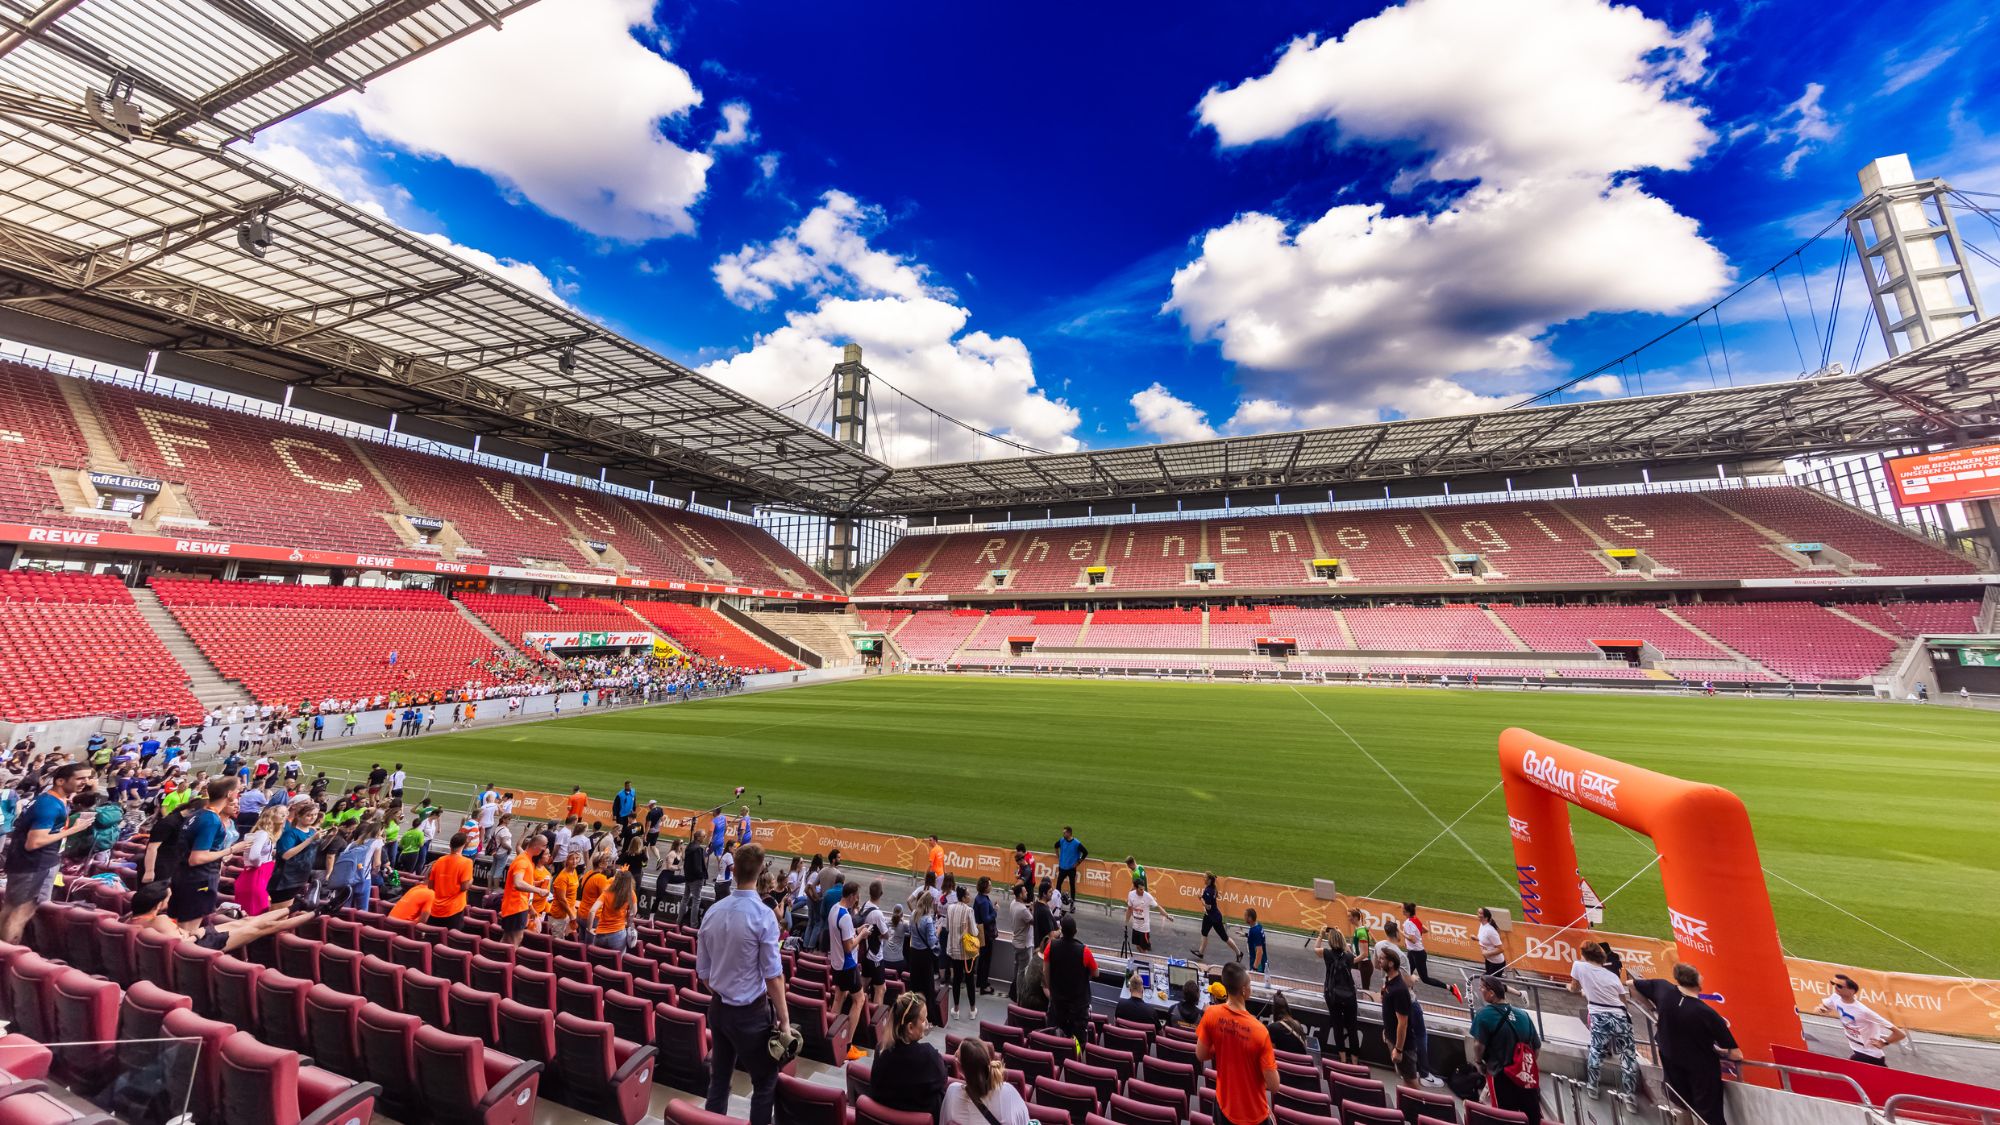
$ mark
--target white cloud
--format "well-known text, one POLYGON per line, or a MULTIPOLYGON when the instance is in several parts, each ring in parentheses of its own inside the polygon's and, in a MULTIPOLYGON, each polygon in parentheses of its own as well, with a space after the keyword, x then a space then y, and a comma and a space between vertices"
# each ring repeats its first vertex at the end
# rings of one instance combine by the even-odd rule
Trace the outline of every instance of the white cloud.
POLYGON ((1207 422, 1206 412, 1193 404, 1174 395, 1157 381, 1132 396, 1129 401, 1134 410, 1134 427, 1164 441, 1183 441, 1215 438, 1218 432, 1207 422))
POLYGON ((738 101, 733 101, 722 105, 721 110, 725 125, 715 133, 710 142, 710 149, 728 148, 745 143, 753 138, 749 125, 751 114, 748 104, 738 101))
POLYGON ((1614 7, 1600 0, 1521 0, 1501 5, 1480 0, 1414 0, 1354 24, 1344 37, 1321 42, 1308 35, 1291 43, 1268 74, 1207 93, 1197 108, 1225 148, 1281 139, 1308 124, 1333 121, 1347 143, 1420 144, 1429 156, 1424 175, 1431 180, 1478 178, 1488 182, 1581 173, 1607 174, 1639 167, 1684 169, 1714 141, 1701 108, 1677 95, 1701 75, 1710 29, 1703 21, 1680 33, 1630 7, 1614 7))
MULTIPOLYGON (((748 245, 716 262, 716 281, 733 301, 753 307, 796 292, 815 300, 814 307, 787 312, 784 325, 758 336, 749 350, 701 367, 703 374, 765 403, 785 403, 828 374, 847 342, 862 345, 867 366, 878 376, 871 402, 869 450, 896 464, 917 464, 1012 454, 1012 450, 933 417, 896 392, 900 390, 967 424, 1042 449, 1061 452, 1081 448, 1075 432, 1082 419, 1076 410, 1038 385, 1029 351, 1020 339, 967 329, 972 315, 945 291, 928 284, 925 266, 869 246, 868 234, 883 222, 879 212, 836 190, 798 224, 770 243, 748 245)), ((815 399, 793 412, 810 420, 815 399)))
POLYGON ((1604 311, 1672 312, 1697 305, 1723 290, 1731 271, 1694 222, 1645 190, 1634 171, 1687 169, 1716 139, 1687 89, 1701 77, 1709 30, 1704 22, 1682 31, 1602 0, 1414 0, 1354 25, 1342 39, 1294 41, 1267 74, 1203 97, 1198 112, 1226 147, 1276 140, 1313 123, 1328 122, 1342 142, 1401 152, 1409 162, 1395 190, 1444 181, 1474 182, 1430 211, 1343 202, 1303 225, 1253 211, 1203 235, 1199 256, 1176 272, 1167 309, 1179 315, 1194 338, 1218 341, 1246 393, 1228 432, 1494 409, 1517 396, 1474 391, 1455 376, 1479 373, 1489 383, 1556 367, 1545 337, 1552 326, 1604 311))
MULTIPOLYGON (((336 196, 376 218, 400 225, 396 212, 407 212, 412 207, 408 192, 399 185, 379 183, 359 161, 359 150, 350 138, 328 137, 294 121, 265 132, 249 151, 249 155, 291 177, 336 196)), ((557 305, 574 310, 572 299, 578 290, 572 282, 557 283, 536 264, 503 257, 454 241, 443 233, 414 231, 410 233, 487 273, 505 279, 557 305)), ((278 254, 285 253, 285 235, 280 223, 276 233, 278 254)))
POLYGON ((759 155, 756 160, 760 174, 764 180, 768 181, 774 179, 778 173, 781 161, 781 154, 776 152, 766 152, 759 155))
POLYGON ((365 92, 331 104, 354 117, 370 135, 411 152, 482 171, 539 208, 596 235, 628 242, 687 233, 695 226, 691 209, 702 194, 712 156, 681 147, 662 133, 662 124, 681 118, 703 99, 687 72, 635 38, 660 39, 649 0, 567 0, 534 5, 511 14, 502 32, 481 31, 373 81, 365 92))
POLYGON ((1879 91, 1884 96, 1893 94, 1927 77, 1958 53, 1959 47, 1956 43, 1936 46, 1915 58, 1903 59, 1892 53, 1884 68, 1884 84, 1879 91))
POLYGON ((712 271, 727 298, 746 308, 772 302, 781 290, 803 290, 813 294, 842 290, 909 298, 931 293, 924 268, 868 245, 869 234, 884 223, 880 209, 866 206, 841 191, 829 191, 798 225, 770 243, 749 244, 719 259, 712 271))
POLYGON ((1800 97, 1785 107, 1778 116, 1771 130, 1769 139, 1773 141, 1789 141, 1792 147, 1781 164, 1781 173, 1788 178, 1794 175, 1802 159, 1820 145, 1838 135, 1838 127, 1831 122, 1827 111, 1820 102, 1826 88, 1817 82, 1806 85, 1800 97))

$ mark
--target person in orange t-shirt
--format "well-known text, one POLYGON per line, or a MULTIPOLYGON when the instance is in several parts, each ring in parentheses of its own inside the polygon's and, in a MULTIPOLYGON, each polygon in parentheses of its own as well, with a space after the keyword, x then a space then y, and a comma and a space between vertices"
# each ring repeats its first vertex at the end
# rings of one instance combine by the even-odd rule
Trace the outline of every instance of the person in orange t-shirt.
POLYGON ((930 835, 929 840, 929 847, 927 865, 927 869, 930 874, 943 878, 946 859, 946 852, 935 835, 930 835))
POLYGON ((534 884, 538 892, 532 899, 529 932, 539 933, 544 931, 546 917, 552 906, 552 873, 549 866, 550 854, 546 849, 541 856, 536 857, 534 872, 534 884))
POLYGON ((435 896, 430 910, 432 923, 448 929, 458 924, 464 913, 467 903, 467 892, 474 881, 472 861, 463 854, 468 841, 467 833, 460 831, 451 837, 449 853, 433 863, 426 881, 435 896))
POLYGON ((528 837, 508 866, 504 881, 499 920, 503 939, 511 945, 520 945, 525 938, 528 922, 532 916, 531 904, 542 893, 537 884, 536 860, 546 847, 545 837, 538 833, 528 837))
POLYGON ((429 921, 431 907, 435 900, 435 892, 427 885, 419 884, 409 888, 397 901, 388 916, 392 919, 401 920, 421 924, 429 921))
POLYGON ((583 852, 569 851, 561 858, 561 864, 552 881, 550 903, 548 913, 548 931, 553 938, 562 939, 569 937, 572 924, 577 915, 577 902, 580 882, 579 874, 583 852))
MULTIPOLYGON (((580 921, 589 919, 596 901, 610 885, 610 870, 612 862, 610 857, 600 854, 592 858, 589 873, 582 878, 576 904, 576 916, 580 921)), ((588 938, 588 930, 580 924, 575 938, 588 938)))
POLYGON ((636 901, 635 882, 630 870, 620 870, 602 893, 596 897, 591 913, 593 920, 593 945, 622 952, 629 940, 628 919, 636 901))
POLYGON ((581 786, 577 786, 567 800, 567 811, 569 817, 580 821, 585 815, 587 808, 588 798, 581 786))
POLYGON ((1260 1125, 1271 1116, 1271 1095, 1279 1086, 1279 1076, 1269 1030, 1247 1010, 1249 973, 1239 962, 1224 964, 1221 977, 1227 1003, 1207 1007, 1197 1028, 1197 1055, 1199 1062, 1215 1064, 1216 1125, 1260 1125))

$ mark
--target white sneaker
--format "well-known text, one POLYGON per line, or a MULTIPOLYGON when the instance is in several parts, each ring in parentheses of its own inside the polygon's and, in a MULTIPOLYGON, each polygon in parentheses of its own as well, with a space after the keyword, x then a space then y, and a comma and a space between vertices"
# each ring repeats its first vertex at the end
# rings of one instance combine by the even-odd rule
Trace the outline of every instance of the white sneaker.
POLYGON ((1422 1086, 1429 1088, 1437 1088, 1445 1085, 1444 1081, 1440 1078, 1434 1075, 1427 1074, 1420 1077, 1420 1082, 1422 1086))

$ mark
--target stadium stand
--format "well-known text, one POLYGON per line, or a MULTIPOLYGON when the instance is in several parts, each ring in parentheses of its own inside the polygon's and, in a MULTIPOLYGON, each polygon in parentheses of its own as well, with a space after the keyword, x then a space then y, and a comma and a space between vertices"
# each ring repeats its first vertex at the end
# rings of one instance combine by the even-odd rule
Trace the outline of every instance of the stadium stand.
POLYGON ((530 632, 604 631, 641 631, 645 625, 625 611, 621 603, 609 599, 591 598, 559 598, 547 601, 527 595, 495 594, 468 591, 459 595, 459 602, 513 644, 520 645, 524 634, 530 632))
POLYGON ((569 533, 530 479, 482 465, 451 462, 395 447, 371 447, 367 453, 419 515, 448 521, 465 546, 457 552, 461 558, 472 552, 480 561, 497 564, 561 566, 573 569, 609 569, 600 563, 593 566, 569 539, 569 533))
POLYGON ((1676 612, 1695 626, 1789 680, 1813 681, 1858 679, 1874 674, 1888 663, 1900 646, 1894 639, 1847 620, 1818 605, 1809 602, 1775 601, 1734 604, 1710 603, 1680 607, 1676 612))
POLYGON ((1293 637, 1301 651, 1350 649, 1355 647, 1344 627, 1339 611, 1330 609, 1310 609, 1276 605, 1270 609, 1271 628, 1274 635, 1293 637))
POLYGON ((1492 609, 1523 643, 1537 652, 1591 652, 1603 640, 1640 640, 1650 644, 1668 658, 1718 658, 1728 655, 1653 607, 1597 605, 1567 606, 1526 606, 1500 605, 1492 609))
POLYGON ((1911 639, 1924 635, 1977 633, 1980 605, 1978 601, 1948 601, 1944 602, 1912 602, 1839 604, 1835 608, 1886 631, 1911 639))
POLYGON ((442 595, 429 591, 154 579, 148 585, 224 676, 241 681, 260 703, 281 704, 332 697, 344 699, 402 690, 428 691, 456 687, 481 678, 471 666, 494 655, 494 644, 464 619, 442 595))
POLYGON ((684 649, 738 668, 792 671, 802 667, 736 626, 714 610, 685 603, 668 601, 632 601, 625 604, 628 609, 669 636, 684 649))
POLYGON ((1344 610, 1342 614, 1357 649, 1388 651, 1406 650, 1491 652, 1512 651, 1518 647, 1495 624, 1481 607, 1466 605, 1392 606, 1344 610))
POLYGON ((1976 568, 1969 562, 1887 522, 1838 503, 1820 493, 1800 488, 1769 487, 1734 490, 1713 494, 1711 499, 1723 508, 1738 513, 1779 534, 1786 543, 1825 543, 1858 562, 1892 575, 1969 573, 1976 568))
POLYGON ((187 676, 134 605, 130 592, 114 577, 16 570, 0 572, 0 715, 10 721, 48 720, 101 714, 132 715, 172 712, 183 722, 197 720, 203 708, 187 688, 187 676))
MULTIPOLYGON (((550 501, 550 512, 576 532, 575 538, 586 545, 592 541, 604 543, 617 552, 628 567, 628 573, 690 581, 706 581, 710 576, 695 564, 687 548, 660 527, 658 521, 643 516, 642 509, 657 506, 604 493, 596 493, 550 481, 538 479, 533 486, 550 501)), ((663 507, 658 515, 669 515, 663 507)))
POLYGON ((1231 585, 1262 587, 1307 585, 1312 582, 1310 563, 1315 557, 1311 531, 1304 516, 1287 515, 1232 521, 1210 520, 1207 529, 1209 560, 1219 564, 1221 582, 1231 585))
POLYGON ((1594 541, 1553 505, 1528 503, 1441 506, 1431 514, 1456 553, 1477 554, 1493 573, 1488 577, 1545 582, 1600 582, 1618 576, 1594 541))
POLYGON ((914 662, 937 662, 949 659, 986 621, 986 614, 980 610, 955 609, 951 610, 922 610, 915 612, 895 634, 893 640, 914 662))
POLYGON ((858 656, 849 635, 864 628, 860 619, 852 613, 753 611, 746 612, 753 620, 816 653, 828 664, 854 663, 858 656))
POLYGON ((1208 615, 1207 647, 1214 649, 1249 648, 1257 638, 1275 635, 1269 607, 1245 607, 1223 606, 1210 609, 1208 615))
POLYGON ((393 510, 392 501, 344 438, 249 415, 96 383, 79 382, 108 427, 119 454, 137 474, 176 484, 202 527, 175 522, 164 529, 170 534, 236 538, 244 541, 368 552, 391 552, 403 542, 383 516, 393 510))
POLYGON ((1660 494, 1566 499, 1559 505, 1610 547, 1635 549, 1658 566, 1670 568, 1677 578, 1779 577, 1800 574, 1804 567, 1781 553, 1777 544, 1747 523, 1725 517, 1699 494, 1660 494))
POLYGON ((1197 521, 1174 521, 1161 523, 1143 523, 1113 529, 1106 557, 1111 587, 1118 590, 1177 589, 1192 586, 1191 566, 1207 560, 1203 536, 1204 525, 1197 521))
POLYGON ((1075 647, 1090 615, 1083 610, 1022 610, 1002 609, 993 611, 985 639, 989 645, 996 647, 1005 643, 1005 637, 1015 635, 1033 635, 1038 647, 1075 647))
POLYGON ((723 566, 734 581, 776 588, 808 589, 832 593, 832 585, 784 548, 760 528, 697 513, 662 508, 645 512, 687 543, 697 557, 714 559, 723 566))
POLYGON ((62 501, 49 475, 49 466, 78 470, 89 465, 85 443, 55 382, 57 377, 31 367, 0 361, 0 519, 27 522, 46 521, 51 513, 61 512, 62 501))
POLYGON ((1089 647, 1112 649, 1141 648, 1164 649, 1194 649, 1202 647, 1203 612, 1199 609, 1162 608, 1158 609, 1106 609, 1092 613, 1086 638, 1089 647))

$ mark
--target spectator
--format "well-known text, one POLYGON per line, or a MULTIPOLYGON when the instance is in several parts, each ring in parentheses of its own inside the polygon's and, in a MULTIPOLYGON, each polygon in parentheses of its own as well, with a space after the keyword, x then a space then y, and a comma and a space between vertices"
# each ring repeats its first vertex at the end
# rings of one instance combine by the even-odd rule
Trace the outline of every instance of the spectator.
MULTIPOLYGON (((1530 1016, 1506 1003, 1506 984, 1496 975, 1483 976, 1479 989, 1486 1005, 1475 1015, 1471 1027, 1471 1057, 1487 1077, 1490 1102, 1497 1108, 1525 1114, 1529 1125, 1541 1125, 1538 1054, 1541 1041, 1530 1016)), ((1590 1090, 1595 1095, 1594 1067, 1590 1090)), ((1592 1062, 1597 1058, 1593 1044, 1592 1062)))
POLYGON ((580 822, 586 813, 589 799, 580 785, 573 788, 573 792, 567 799, 567 815, 571 821, 580 822))
POLYGON ((1034 910, 1026 884, 1015 884, 1009 910, 1009 921, 1013 951, 1012 982, 1009 999, 1018 1002, 1023 992, 1022 980, 1034 947, 1034 910))
POLYGON ((1259 1125, 1271 1118, 1271 1094, 1278 1089, 1279 1077, 1272 1040, 1268 1030, 1248 1012, 1249 974, 1242 965, 1232 962, 1222 967, 1222 985, 1226 994, 1225 1003, 1209 1005, 1198 1027, 1196 1053, 1200 1064, 1215 1064, 1214 1094, 1217 1125, 1259 1125))
POLYGON ((990 877, 980 876, 972 902, 973 917, 978 929, 981 943, 976 962, 974 981, 979 995, 992 995, 993 991, 989 985, 992 962, 998 938, 997 911, 991 897, 992 883, 990 877))
POLYGON ((1414 1028, 1412 995, 1404 974, 1398 950, 1384 942, 1377 945, 1374 956, 1377 968, 1382 972, 1383 981, 1379 996, 1384 1038, 1393 1068, 1406 1083, 1417 1080, 1417 1033, 1414 1028))
POLYGON ((1861 1001, 1859 983, 1846 974, 1840 973, 1832 977, 1833 993, 1822 1000, 1817 1009, 1821 1013, 1835 1016, 1840 1019, 1850 1045, 1852 1061, 1881 1066, 1888 1066, 1884 1048, 1906 1038, 1906 1033, 1861 1001))
POLYGON ((928 845, 926 871, 933 879, 941 880, 945 875, 946 853, 937 836, 933 834, 928 837, 928 845))
POLYGON ((1250 971, 1268 976, 1269 956, 1266 936, 1257 912, 1254 908, 1246 908, 1245 913, 1246 929, 1245 950, 1248 955, 1250 971))
MULTIPOLYGON (((862 983, 860 946, 867 932, 856 923, 856 914, 859 904, 859 884, 843 884, 841 899, 830 916, 827 937, 827 950, 831 996, 826 1010, 835 1017, 836 1034, 843 1026, 850 1039, 858 1032, 866 993, 862 983)), ((858 1048, 850 1047, 847 1058, 851 1061, 865 1056, 858 1048)))
POLYGON ((739 851, 733 892, 703 916, 697 946, 696 976, 711 999, 707 1018, 710 1035, 710 1081, 704 1108, 715 1114, 727 1112, 733 1075, 739 1064, 749 1074, 752 1086, 748 1116, 749 1125, 770 1125, 779 1064, 768 1049, 774 1033, 791 1036, 777 922, 756 894, 756 882, 763 869, 763 849, 752 843, 739 851))
POLYGON ((180 924, 186 936, 193 937, 200 933, 204 921, 218 906, 218 891, 222 862, 226 857, 240 853, 247 846, 241 842, 232 845, 226 841, 224 824, 234 820, 238 780, 232 776, 211 781, 207 789, 208 804, 187 823, 185 863, 172 876, 173 893, 168 908, 169 916, 180 924))
POLYGON ((551 881, 550 906, 546 917, 551 938, 561 940, 570 938, 573 924, 577 916, 577 902, 580 883, 579 874, 583 853, 569 850, 561 856, 558 868, 551 881))
POLYGON ((613 797, 613 818, 621 824, 631 819, 636 812, 636 796, 632 781, 627 780, 622 788, 613 797))
POLYGON ((1294 1015, 1288 998, 1284 992, 1278 991, 1272 997, 1267 1027, 1274 1049, 1295 1054, 1311 1054, 1310 1032, 1294 1015))
POLYGON ((278 838, 275 861, 276 865, 269 884, 269 897, 272 910, 287 908, 306 885, 316 867, 319 849, 326 836, 315 830, 323 817, 317 803, 308 797, 288 804, 289 820, 278 838))
POLYGON ((65 763, 51 772, 48 786, 17 819, 9 839, 4 864, 7 880, 4 917, 0 917, 0 941, 18 944, 29 919, 39 904, 49 900, 60 859, 62 840, 93 828, 90 818, 71 819, 70 801, 93 784, 96 770, 87 763, 65 763))
POLYGON ((537 862, 545 849, 545 838, 537 832, 524 840, 518 856, 509 863, 505 872, 499 917, 501 932, 507 944, 518 947, 525 940, 534 902, 545 897, 538 885, 537 862))
POLYGON ((1030 1113, 1019 1092, 1005 1080, 1004 1063, 987 1043, 977 1038, 968 1038, 960 1043, 957 1056, 962 1081, 953 1084, 947 1089, 938 1115, 939 1125, 1031 1125, 1030 1113))
MULTIPOLYGON (((594 901, 590 913, 593 923, 593 944, 598 947, 622 952, 629 943, 631 915, 636 904, 636 882, 630 870, 617 869, 606 888, 594 901)), ((754 893, 755 885, 754 879, 750 885, 754 893)))
POLYGON ((1158 1026, 1161 1015, 1144 999, 1142 982, 1138 972, 1131 972, 1126 976, 1124 994, 1114 1006, 1113 1018, 1136 1024, 1158 1026))
POLYGON ((1196 1028, 1201 1021, 1203 1008, 1200 986, 1191 978, 1183 983, 1179 998, 1167 1014, 1166 1024, 1178 1028, 1196 1028))
POLYGON ((700 905, 703 887, 707 880, 707 850, 692 838, 683 855, 683 886, 678 916, 681 925, 692 927, 701 919, 700 905))
POLYGON ((1359 989, 1366 992, 1371 986, 1374 954, 1370 943, 1371 933, 1363 911, 1354 907, 1348 913, 1348 923, 1351 928, 1351 951, 1359 977, 1359 989))
POLYGON ((1700 974, 1693 966, 1684 962, 1673 965, 1673 980, 1649 978, 1634 981, 1634 991, 1652 1006, 1656 1014, 1656 1039, 1668 1088, 1707 1125, 1726 1125, 1722 1071, 1722 1061, 1743 1058, 1724 1018, 1700 998, 1700 974))
MULTIPOLYGON (((923 999, 928 1007, 935 1009, 938 1004, 936 975, 942 940, 939 934, 933 899, 926 893, 916 899, 905 934, 905 956, 908 974, 908 990, 923 999)), ((838 894, 830 889, 826 894, 838 894)))
POLYGON ((427 924, 430 920, 430 909, 435 900, 435 893, 428 885, 420 883, 410 887, 397 899, 388 916, 393 919, 419 924, 427 924))
POLYGON ((238 874, 234 894, 237 902, 248 915, 262 914, 271 908, 270 884, 277 868, 277 845, 286 824, 286 805, 266 805, 246 838, 245 869, 238 874))
POLYGON ((906 993, 896 999, 891 1015, 892 1043, 880 1052, 871 1067, 870 1092, 873 1099, 888 1109, 938 1115, 945 1094, 948 1078, 947 1066, 939 1052, 923 1039, 930 1029, 927 1006, 919 995, 906 993))
POLYGON ((469 840, 468 835, 462 830, 451 837, 449 853, 432 864, 427 880, 436 897, 431 909, 432 924, 449 929, 459 924, 467 905, 467 895, 474 881, 472 861, 463 854, 469 840))
POLYGON ((1052 1027, 1059 1032, 1081 1040, 1089 1033, 1090 987, 1096 975, 1096 959, 1084 943, 1076 938, 1076 924, 1074 916, 1065 916, 1060 923, 1060 936, 1049 943, 1044 952, 1047 978, 1048 1011, 1052 1027))
POLYGON ((1636 1092, 1639 1070, 1633 1025, 1626 1004, 1627 990, 1623 981, 1605 966, 1605 946, 1595 941, 1583 944, 1582 958, 1572 964, 1569 991, 1584 996, 1590 1037, 1584 1074, 1586 1092, 1594 1098, 1598 1092, 1602 1059, 1612 1050, 1619 1052, 1621 1092, 1629 1098, 1636 1092))
POLYGON ((1324 973, 1323 998, 1329 1017, 1329 1030, 1325 1050, 1337 1053, 1344 1061, 1358 1062, 1362 1054, 1358 1016, 1358 997, 1355 978, 1355 962, 1342 936, 1332 927, 1323 927, 1318 936, 1316 949, 1322 959, 1324 973))
POLYGON ((948 1026, 956 1008, 959 995, 963 993, 966 1013, 976 1019, 976 995, 973 971, 984 943, 966 889, 960 886, 954 888, 948 900, 945 921, 946 978, 943 1025, 948 1026))

